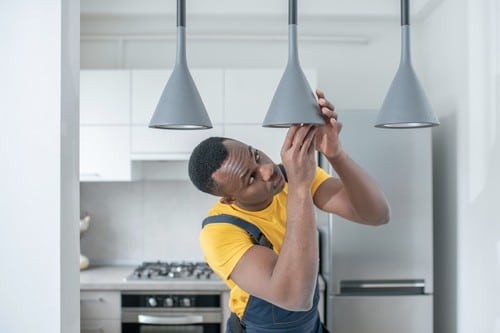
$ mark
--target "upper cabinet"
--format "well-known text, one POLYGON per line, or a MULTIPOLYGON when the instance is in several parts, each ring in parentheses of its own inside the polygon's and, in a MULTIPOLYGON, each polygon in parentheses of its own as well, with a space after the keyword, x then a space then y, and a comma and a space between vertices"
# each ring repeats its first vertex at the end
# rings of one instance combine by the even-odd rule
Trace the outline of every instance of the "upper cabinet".
POLYGON ((80 181, 128 181, 133 179, 135 175, 130 158, 130 70, 84 70, 80 74, 80 181))
POLYGON ((80 125, 129 125, 130 121, 130 70, 82 70, 80 73, 80 125))
MULTIPOLYGON (((81 70, 81 111, 80 168, 82 181, 125 181, 134 179, 136 174, 132 161, 163 160, 187 160, 195 146, 204 139, 211 136, 226 136, 245 142, 268 154, 275 162, 279 162, 281 146, 287 130, 275 128, 265 128, 261 125, 284 69, 191 69, 191 73, 214 127, 208 130, 169 130, 150 128, 148 126, 161 94, 171 74, 171 70, 81 70)), ((312 89, 316 88, 316 72, 312 70, 304 70, 305 74, 309 81, 312 89)))
POLYGON ((225 98, 224 103, 225 113, 224 122, 227 124, 261 124, 265 116, 279 82, 283 74, 283 70, 275 69, 236 69, 232 70, 226 70, 225 77, 225 98))

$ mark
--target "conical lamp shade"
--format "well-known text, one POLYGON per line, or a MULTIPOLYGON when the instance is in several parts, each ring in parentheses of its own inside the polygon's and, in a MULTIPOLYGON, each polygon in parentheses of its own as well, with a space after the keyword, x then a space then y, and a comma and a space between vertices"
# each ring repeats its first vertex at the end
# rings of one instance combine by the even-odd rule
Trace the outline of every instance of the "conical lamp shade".
POLYGON ((318 103, 313 93, 307 80, 300 67, 289 64, 286 69, 281 79, 263 123, 263 127, 289 127, 294 124, 325 124, 325 121, 320 114, 318 103))
POLYGON ((375 127, 402 128, 429 127, 439 125, 437 117, 435 116, 415 73, 413 69, 409 63, 403 63, 399 68, 387 94, 377 118, 375 127))
POLYGON ((174 69, 164 89, 149 125, 152 128, 177 129, 196 129, 213 128, 202 100, 194 82, 187 67, 183 65, 177 64, 174 69))
POLYGON ((409 7, 408 0, 401 0, 402 24, 402 36, 401 59, 398 70, 386 96, 381 109, 376 120, 375 127, 384 128, 416 128, 438 126, 439 122, 433 111, 422 87, 414 71, 411 63, 410 48, 409 15, 409 7))
POLYGON ((296 7, 296 0, 290 0, 289 31, 289 52, 288 63, 279 84, 263 122, 263 127, 289 127, 294 124, 317 124, 324 125, 325 121, 321 114, 319 106, 315 96, 299 64, 297 42, 296 7))
POLYGON ((185 39, 185 0, 177 0, 178 15, 177 22, 177 53, 176 64, 172 73, 163 91, 149 125, 150 128, 171 129, 205 129, 212 128, 212 125, 200 95, 192 78, 187 65, 185 39))

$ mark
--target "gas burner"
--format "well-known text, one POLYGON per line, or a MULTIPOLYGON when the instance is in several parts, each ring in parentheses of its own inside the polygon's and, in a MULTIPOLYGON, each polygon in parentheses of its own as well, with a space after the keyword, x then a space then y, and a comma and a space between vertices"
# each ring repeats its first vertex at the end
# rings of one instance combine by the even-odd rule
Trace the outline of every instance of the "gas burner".
POLYGON ((211 268, 204 262, 164 262, 159 261, 155 262, 144 262, 134 270, 132 274, 127 277, 127 280, 164 280, 177 279, 175 280, 186 279, 192 280, 201 279, 206 280, 215 279, 216 276, 211 268))

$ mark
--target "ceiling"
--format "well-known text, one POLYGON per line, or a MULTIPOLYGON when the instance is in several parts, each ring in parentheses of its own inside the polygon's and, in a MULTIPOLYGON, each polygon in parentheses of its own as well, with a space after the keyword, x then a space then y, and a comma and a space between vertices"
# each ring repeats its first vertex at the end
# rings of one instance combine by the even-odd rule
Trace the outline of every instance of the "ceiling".
MULTIPOLYGON (((306 1, 298 1, 298 10, 300 15, 309 16, 369 17, 382 18, 400 16, 400 1, 396 0, 308 0, 306 1)), ((231 0, 186 0, 186 11, 191 15, 209 15, 222 16, 229 15, 242 16, 265 15, 275 15, 287 13, 288 7, 288 1, 266 0, 239 1, 231 0)), ((104 15, 149 15, 174 14, 176 10, 176 0, 81 0, 81 12, 83 16, 104 15)), ((410 2, 412 16, 418 17, 425 16, 437 6, 442 0, 414 0, 410 2)))

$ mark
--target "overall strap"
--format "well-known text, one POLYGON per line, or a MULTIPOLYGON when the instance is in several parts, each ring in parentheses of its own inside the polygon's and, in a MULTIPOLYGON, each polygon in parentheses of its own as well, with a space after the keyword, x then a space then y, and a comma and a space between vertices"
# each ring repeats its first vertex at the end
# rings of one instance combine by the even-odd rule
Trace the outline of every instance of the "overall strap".
POLYGON ((284 164, 278 164, 278 166, 280 169, 284 177, 286 182, 287 182, 287 176, 286 171, 283 165, 284 164))
POLYGON ((223 214, 218 215, 210 216, 203 220, 202 228, 208 224, 215 223, 227 223, 235 225, 245 230, 251 237, 253 243, 267 247, 273 250, 273 245, 265 236, 255 225, 235 216, 223 214))

